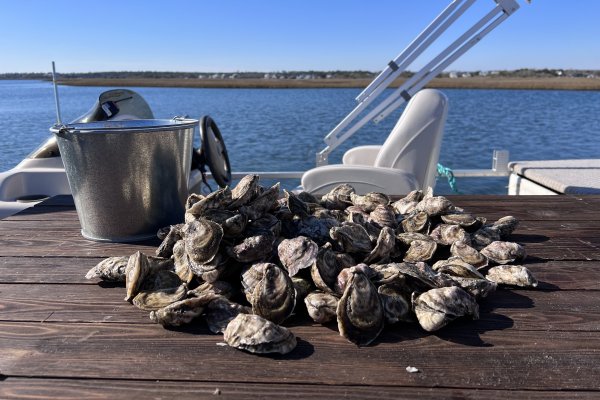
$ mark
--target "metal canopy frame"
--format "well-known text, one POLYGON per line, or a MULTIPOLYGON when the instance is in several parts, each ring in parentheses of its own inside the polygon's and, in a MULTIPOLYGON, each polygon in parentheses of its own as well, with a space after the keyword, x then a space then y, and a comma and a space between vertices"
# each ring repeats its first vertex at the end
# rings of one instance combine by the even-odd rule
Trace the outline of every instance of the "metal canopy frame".
POLYGON ((417 92, 453 62, 466 52, 511 15, 520 7, 516 0, 495 0, 495 7, 458 38, 442 51, 366 115, 356 122, 352 123, 365 109, 369 105, 437 39, 470 7, 474 4, 476 0, 453 0, 396 58, 389 62, 382 72, 357 96, 358 105, 323 139, 327 146, 321 151, 316 154, 316 166, 327 165, 329 154, 349 138, 368 122, 372 120, 376 123, 380 121, 411 98, 417 92))

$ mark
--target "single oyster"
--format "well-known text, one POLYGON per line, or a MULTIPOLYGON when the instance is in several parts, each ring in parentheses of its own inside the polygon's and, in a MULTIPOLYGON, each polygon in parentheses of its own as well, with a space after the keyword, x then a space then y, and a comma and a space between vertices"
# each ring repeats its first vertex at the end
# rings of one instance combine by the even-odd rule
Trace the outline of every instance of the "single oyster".
POLYGON ((330 209, 335 209, 342 210, 346 208, 351 202, 350 195, 355 193, 355 189, 351 186, 347 184, 343 184, 337 186, 326 194, 322 196, 321 203, 325 208, 330 209))
POLYGON ((224 237, 231 238, 238 237, 244 230, 248 221, 247 216, 233 211, 222 209, 210 209, 203 214, 203 218, 214 222, 218 224, 222 227, 224 233, 224 237))
POLYGON ((289 209, 292 214, 297 216, 301 218, 307 217, 310 213, 310 209, 309 209, 308 205, 298 198, 295 194, 284 189, 284 205, 289 209))
POLYGON ((179 326, 190 323, 194 319, 202 314, 209 300, 205 297, 195 297, 187 299, 181 300, 155 311, 150 311, 150 318, 153 322, 158 323, 164 326, 179 326))
POLYGON ((308 192, 304 191, 297 193, 297 197, 304 202, 309 204, 313 204, 317 205, 321 202, 315 196, 308 192))
POLYGON ((380 228, 387 227, 394 229, 396 229, 398 225, 396 221, 396 217, 392 208, 389 206, 379 204, 369 215, 368 221, 373 223, 380 228))
POLYGON ((336 311, 339 299, 335 296, 329 293, 317 292, 313 292, 308 294, 304 300, 309 315, 315 322, 323 324, 335 320, 337 316, 336 311))
POLYGON ((401 225, 405 233, 406 232, 415 232, 427 234, 429 232, 431 225, 428 214, 424 212, 418 212, 418 211, 411 214, 401 221, 401 225))
POLYGON ((472 243, 471 244, 475 249, 480 250, 482 249, 494 241, 499 241, 500 239, 499 229, 495 227, 491 226, 486 226, 484 225, 475 232, 471 234, 472 243))
POLYGON ((336 279, 334 287, 334 291, 336 295, 342 296, 345 291, 348 284, 354 272, 358 271, 364 274, 367 278, 371 279, 378 276, 378 272, 364 263, 360 263, 352 267, 348 267, 341 270, 336 279))
POLYGON ((190 205, 186 210, 186 214, 190 214, 195 217, 203 216, 207 209, 216 209, 225 208, 231 203, 232 199, 232 193, 228 186, 224 188, 221 188, 201 198, 197 201, 190 205))
POLYGON ((422 190, 414 190, 409 193, 403 198, 391 204, 394 210, 398 214, 404 215, 409 214, 414 210, 416 206, 423 198, 423 194, 422 190))
POLYGON ((230 321, 231 322, 239 313, 249 314, 253 311, 250 308, 231 301, 223 296, 216 298, 208 303, 208 304, 205 308, 205 317, 209 330, 214 333, 223 333, 230 321))
POLYGON ((429 265, 424 262, 411 263, 409 262, 398 263, 388 264, 388 266, 394 265, 404 275, 405 281, 405 285, 412 291, 423 292, 434 288, 438 288, 457 285, 452 279, 434 271, 429 265))
POLYGON ((380 232, 375 247, 368 256, 364 260, 365 263, 381 262, 385 262, 389 261, 395 247, 395 241, 394 230, 389 227, 384 227, 380 232))
POLYGON ((458 257, 451 257, 446 260, 441 260, 435 263, 432 267, 434 271, 455 277, 459 277, 480 279, 484 279, 484 276, 472 265, 466 262, 458 257))
POLYGON ((471 242, 470 236, 462 227, 458 225, 446 224, 439 224, 434 228, 430 234, 434 241, 441 245, 449 246, 456 242, 460 241, 467 244, 471 242))
POLYGON ((475 319, 479 319, 479 308, 474 298, 462 289, 456 286, 454 287, 447 287, 430 290, 418 296, 413 295, 412 304, 419 323, 424 330, 431 332, 438 330, 457 318, 470 315, 475 319))
POLYGON ((442 221, 447 224, 458 225, 462 227, 466 230, 471 230, 478 229, 483 221, 470 214, 466 213, 449 213, 441 216, 442 221))
POLYGON ((256 262, 268 258, 273 250, 276 237, 269 231, 267 231, 260 234, 246 238, 239 244, 233 247, 228 248, 228 254, 237 261, 242 262, 256 262))
POLYGON ((378 205, 388 206, 390 204, 390 200, 388 196, 382 193, 372 192, 363 195, 358 195, 354 193, 349 196, 351 200, 353 205, 360 207, 364 212, 370 213, 375 210, 378 205))
POLYGON ((428 235, 416 232, 404 232, 406 233, 401 233, 397 235, 396 234, 396 238, 399 243, 403 244, 408 247, 414 240, 426 240, 430 241, 433 239, 428 235))
POLYGON ((333 251, 331 243, 327 243, 319 249, 315 260, 311 268, 311 276, 314 283, 318 288, 325 292, 333 293, 337 277, 339 273, 343 268, 347 268, 355 265, 355 263, 351 256, 345 253, 338 253, 333 251))
POLYGON ((462 241, 457 241, 452 244, 450 250, 452 255, 461 259, 465 262, 477 268, 482 268, 488 266, 488 259, 477 250, 466 243, 462 241))
POLYGON ((223 230, 219 224, 202 218, 189 222, 183 226, 182 231, 184 237, 185 251, 191 262, 198 264, 203 264, 208 262, 214 258, 218 251, 221 240, 223 236, 223 230))
POLYGON ((442 196, 435 196, 429 197, 425 196, 419 203, 415 208, 417 211, 421 211, 426 213, 430 216, 436 216, 450 213, 450 212, 454 211, 454 207, 450 201, 446 198, 442 196))
POLYGON ((487 279, 502 285, 509 285, 523 287, 535 287, 539 284, 537 280, 526 267, 518 265, 502 265, 490 268, 486 276, 487 279))
POLYGON ((292 282, 286 271, 283 270, 274 264, 266 264, 264 268, 262 278, 254 288, 251 301, 253 313, 278 324, 284 321, 293 312, 295 305, 295 290, 292 282))
POLYGON ((376 288, 365 274, 355 269, 351 268, 351 275, 345 289, 344 293, 339 302, 336 310, 338 327, 340 335, 359 346, 368 345, 377 337, 384 327, 384 315, 382 303, 376 288))
POLYGON ((354 206, 350 206, 343 211, 346 215, 345 221, 356 223, 362 225, 366 223, 369 219, 369 213, 364 212, 360 207, 354 206))
POLYGON ((189 284, 193 278, 194 274, 191 265, 190 260, 186 252, 184 240, 180 240, 173 246, 173 254, 174 270, 177 275, 181 278, 181 280, 189 284))
POLYGON ((451 279, 455 281, 458 285, 460 287, 468 293, 477 299, 487 297, 489 293, 496 291, 497 287, 497 283, 491 281, 486 279, 482 279, 466 277, 452 276, 451 275, 451 279))
POLYGON ((375 272, 370 276, 371 281, 378 286, 386 284, 393 284, 397 286, 404 285, 405 281, 405 276, 401 269, 397 263, 390 263, 388 264, 373 264, 369 267, 375 272))
POLYGON ((493 227, 495 227, 499 232, 501 238, 504 239, 508 238, 517 227, 519 222, 517 218, 512 216, 505 216, 493 223, 493 227))
POLYGON ((182 234, 181 230, 184 224, 178 224, 176 225, 171 225, 168 232, 164 238, 161 244, 157 249, 155 254, 160 257, 169 258, 173 253, 173 248, 176 242, 182 239, 182 234))
POLYGON ((286 354, 293 350, 297 343, 296 339, 292 332, 285 328, 263 318, 257 315, 252 315, 240 313, 228 324, 224 332, 224 339, 227 344, 232 347, 254 353, 277 353, 286 354))
MULTIPOLYGON (((132 303, 139 308, 146 311, 157 310, 167 306, 186 297, 187 291, 187 285, 183 283, 176 287, 166 287, 158 289, 146 290, 142 290, 133 298, 132 303)), ((173 273, 169 273, 174 275, 173 273)))
POLYGON ((405 253, 403 261, 412 263, 422 261, 426 261, 430 260, 433 256, 437 249, 437 243, 432 240, 412 240, 409 248, 405 253))
POLYGON ((481 250, 481 254, 493 261, 499 264, 506 264, 514 262, 514 261, 524 259, 526 255, 525 249, 517 243, 512 242, 494 241, 481 250))
POLYGON ((235 209, 245 205, 253 199, 257 195, 258 191, 259 176, 255 174, 249 174, 242 178, 236 186, 231 192, 232 197, 232 201, 229 205, 229 209, 235 209))
POLYGON ((250 220, 254 220, 263 216, 271 210, 275 209, 278 205, 277 201, 279 194, 280 184, 276 183, 275 185, 259 194, 256 198, 246 205, 239 208, 240 212, 246 214, 250 220))
POLYGON ((302 269, 311 267, 317 258, 318 245, 310 239, 304 236, 299 236, 292 239, 284 239, 278 246, 278 256, 283 266, 288 272, 290 276, 294 276, 302 269))
POLYGON ((101 261, 95 266, 88 271, 85 277, 88 279, 99 278, 105 281, 114 282, 125 282, 125 273, 129 258, 129 256, 124 256, 120 257, 110 257, 101 261))
POLYGON ((412 322, 411 315, 411 306, 409 301, 405 297, 405 290, 394 284, 384 284, 377 289, 382 302, 386 324, 394 324, 400 321, 412 322))
POLYGON ((369 253, 372 249, 372 245, 368 233, 362 226, 354 223, 346 222, 339 227, 335 227, 331 228, 329 234, 332 239, 338 242, 341 248, 348 253, 369 253))
POLYGON ((137 294, 144 280, 150 271, 148 257, 139 251, 129 257, 127 266, 125 271, 126 281, 126 294, 125 301, 131 301, 137 294))

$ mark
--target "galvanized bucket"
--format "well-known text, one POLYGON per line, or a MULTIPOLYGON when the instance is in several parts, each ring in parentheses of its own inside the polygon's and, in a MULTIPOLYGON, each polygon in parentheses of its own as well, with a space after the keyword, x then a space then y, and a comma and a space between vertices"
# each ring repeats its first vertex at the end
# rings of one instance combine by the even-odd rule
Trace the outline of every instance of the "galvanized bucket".
POLYGON ((154 237, 158 229, 165 226, 182 222, 184 215, 184 205, 187 198, 194 130, 199 121, 191 119, 175 119, 171 120, 133 120, 80 123, 52 127, 50 130, 56 137, 82 229, 81 233, 85 238, 98 241, 121 242, 139 241, 154 237))

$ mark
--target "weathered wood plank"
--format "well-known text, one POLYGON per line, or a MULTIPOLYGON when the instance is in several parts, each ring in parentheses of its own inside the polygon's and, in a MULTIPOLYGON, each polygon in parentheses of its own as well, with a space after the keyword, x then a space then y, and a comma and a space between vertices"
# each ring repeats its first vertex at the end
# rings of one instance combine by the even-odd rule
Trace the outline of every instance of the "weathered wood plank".
MULTIPOLYGON (((147 313, 124 301, 125 291, 123 287, 102 287, 94 285, 28 285, 0 284, 0 320, 7 321, 101 323, 118 323, 151 324, 147 313)), ((465 330, 476 332, 496 329, 576 331, 600 331, 600 291, 550 291, 528 290, 499 290, 480 302, 480 319, 476 321, 467 320, 453 324, 465 330)), ((290 323, 309 325, 312 323, 300 316, 290 323)), ((391 330, 402 330, 406 325, 399 325, 385 328, 391 330)))
POLYGON ((423 334, 412 330, 384 332, 377 346, 358 348, 347 342, 334 331, 307 326, 298 326, 290 328, 300 339, 297 349, 285 356, 258 357, 227 347, 218 346, 222 336, 204 334, 204 330, 189 332, 162 330, 150 325, 27 323, 0 323, 0 350, 4 356, 0 359, 0 369, 5 376, 29 376, 33 377, 171 380, 198 380, 214 382, 291 383, 352 385, 367 382, 371 385, 379 385, 520 390, 576 390, 591 391, 600 390, 600 332, 548 332, 541 336, 539 332, 513 331, 508 335, 500 331, 482 332, 477 339, 459 332, 448 337, 423 334), (419 368, 422 372, 418 374, 406 374, 405 367, 409 365, 419 368))
POLYGON ((172 398, 176 392, 177 399, 195 399, 214 396, 220 399, 265 398, 275 399, 279 398, 300 399, 304 398, 373 400, 398 399, 475 399, 502 400, 513 398, 538 400, 555 399, 597 399, 600 393, 593 391, 532 391, 434 388, 399 387, 359 385, 348 386, 328 385, 298 385, 282 383, 264 384, 243 383, 243 384, 220 382, 216 383, 187 381, 183 382, 179 381, 101 380, 14 378, 7 378, 0 386, 0 397, 4 399, 31 399, 50 398, 58 400, 102 399, 111 400, 138 398, 172 398))

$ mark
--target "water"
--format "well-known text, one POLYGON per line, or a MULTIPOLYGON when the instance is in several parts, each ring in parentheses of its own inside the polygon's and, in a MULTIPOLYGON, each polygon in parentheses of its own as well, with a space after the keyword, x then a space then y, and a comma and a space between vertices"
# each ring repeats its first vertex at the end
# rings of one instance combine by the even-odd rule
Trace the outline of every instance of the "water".
MULTIPOLYGON (((305 170, 314 167, 316 153, 325 147, 322 139, 355 105, 354 100, 360 89, 223 89, 133 88, 147 100, 157 118, 170 118, 176 115, 187 115, 198 118, 208 114, 216 121, 224 137, 233 171, 260 171, 305 170)), ((508 149, 513 160, 600 158, 600 92, 576 91, 488 90, 446 89, 450 107, 440 158, 441 163, 451 168, 490 168, 493 149, 508 149)), ((48 129, 56 120, 51 82, 34 81, 0 81, 0 122, 2 150, 0 154, 0 172, 13 167, 49 136, 48 129)), ((60 86, 62 120, 71 121, 88 110, 101 92, 110 88, 60 86)), ((360 144, 382 144, 402 111, 398 110, 378 125, 370 123, 330 155, 330 163, 340 162, 344 151, 360 144)), ((458 180, 458 188, 464 194, 503 194, 507 192, 507 178, 464 178, 458 180)), ((440 179, 435 192, 451 193, 448 183, 440 179)), ((289 188, 299 183, 290 182, 289 188)))

